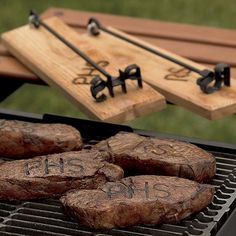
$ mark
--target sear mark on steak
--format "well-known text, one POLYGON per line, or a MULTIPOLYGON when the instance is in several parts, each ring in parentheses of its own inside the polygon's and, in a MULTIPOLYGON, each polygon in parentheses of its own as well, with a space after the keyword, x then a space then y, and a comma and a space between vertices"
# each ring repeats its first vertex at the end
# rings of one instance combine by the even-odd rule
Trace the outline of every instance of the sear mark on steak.
POLYGON ((182 177, 200 182, 208 182, 213 178, 216 172, 216 162, 213 155, 198 147, 189 143, 179 141, 170 139, 161 139, 146 137, 131 133, 120 132, 116 135, 98 143, 94 148, 95 149, 106 151, 110 152, 113 157, 110 161, 122 167, 129 175, 133 172, 135 175, 140 174, 144 174, 165 175, 182 177))
POLYGON ((71 126, 63 124, 46 124, 34 123, 12 120, 6 120, 0 119, 0 157, 9 157, 13 158, 18 157, 22 157, 24 158, 55 153, 57 153, 82 149, 82 139, 79 131, 71 126))
POLYGON ((68 192, 60 199, 66 211, 71 217, 75 218, 82 224, 97 229, 118 227, 122 227, 141 224, 150 224, 154 225, 164 223, 175 223, 188 216, 201 210, 211 203, 214 193, 214 188, 210 185, 202 184, 186 179, 175 177, 161 176, 146 175, 129 177, 113 183, 109 182, 98 189, 94 190, 73 190, 68 192))
POLYGON ((97 152, 99 151, 83 150, 82 151, 72 152, 67 152, 59 154, 54 154, 46 156, 41 156, 31 159, 11 161, 7 161, 0 165, 0 199, 32 199, 57 197, 60 196, 67 191, 73 189, 93 189, 109 181, 115 181, 121 179, 123 176, 123 171, 119 166, 103 161, 105 153, 97 152))

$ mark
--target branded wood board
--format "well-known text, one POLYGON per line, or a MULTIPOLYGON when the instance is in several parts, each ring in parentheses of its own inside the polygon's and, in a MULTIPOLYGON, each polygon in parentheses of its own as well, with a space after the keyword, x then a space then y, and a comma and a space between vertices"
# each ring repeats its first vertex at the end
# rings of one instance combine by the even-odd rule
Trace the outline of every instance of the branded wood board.
MULTIPOLYGON (((95 101, 90 92, 90 82, 94 75, 99 73, 90 66, 79 56, 75 53, 63 43, 42 27, 36 29, 29 25, 27 25, 2 34, 2 41, 10 52, 19 60, 32 71, 50 85, 58 89, 70 99, 87 114, 94 118, 107 121, 117 122, 121 122, 132 119, 150 112, 157 111, 165 107, 165 98, 152 88, 145 83, 142 89, 138 88, 136 81, 127 80, 127 94, 122 93, 120 87, 115 87, 115 98, 110 98, 108 91, 104 91, 108 98, 106 101, 99 103, 95 101)), ((119 68, 120 70, 133 63, 128 62, 126 66, 118 64, 116 59, 111 57, 102 51, 95 45, 91 44, 87 39, 87 37, 81 36, 66 25, 56 17, 45 20, 46 23, 89 56, 95 61, 105 68, 112 75, 117 76, 119 68)), ((119 51, 119 47, 113 50, 119 51)))
MULTIPOLYGON (((156 46, 164 48, 177 54, 188 58, 201 64, 208 64, 211 69, 216 63, 221 62, 229 63, 231 67, 232 76, 236 77, 236 42, 236 31, 227 29, 223 29, 210 27, 159 21, 155 20, 123 16, 104 14, 93 12, 88 12, 52 7, 54 8, 48 8, 42 15, 43 18, 57 16, 72 28, 80 33, 84 33, 86 30, 86 26, 89 18, 92 16, 101 20, 104 25, 110 25, 129 34, 139 38, 156 46)), ((9 59, 10 54, 2 44, 0 44, 0 79, 19 79, 24 82, 41 83, 38 77, 37 81, 34 74, 28 71, 26 77, 25 75, 26 69, 22 66, 17 64, 17 60, 9 59)))
MULTIPOLYGON (((119 65, 123 65, 129 62, 135 63, 141 66, 145 81, 151 85, 166 97, 167 100, 173 103, 184 107, 209 119, 218 119, 236 112, 236 79, 231 79, 231 87, 222 86, 221 90, 211 94, 206 94, 201 91, 199 86, 196 84, 196 80, 201 76, 161 57, 155 55, 145 50, 102 31, 99 36, 87 35, 88 41, 107 53, 116 60, 119 65), (118 47, 120 51, 113 50, 118 47)), ((206 69, 206 67, 179 56, 161 48, 152 45, 136 38, 128 35, 113 28, 107 27, 112 31, 120 34, 161 52, 188 64, 200 69, 206 69)))

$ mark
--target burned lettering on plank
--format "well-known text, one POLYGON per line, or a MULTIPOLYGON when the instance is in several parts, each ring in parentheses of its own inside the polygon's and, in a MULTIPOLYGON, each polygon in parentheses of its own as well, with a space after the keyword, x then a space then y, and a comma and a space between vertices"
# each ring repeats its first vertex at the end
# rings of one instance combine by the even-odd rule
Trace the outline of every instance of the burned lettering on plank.
POLYGON ((64 173, 64 162, 62 158, 59 158, 59 162, 58 163, 52 162, 49 161, 48 158, 45 158, 45 174, 49 174, 50 173, 50 169, 52 168, 56 168, 59 169, 60 173, 64 173))
MULTIPOLYGON (((79 76, 75 78, 72 81, 73 84, 82 84, 89 85, 91 80, 97 75, 96 70, 94 67, 87 62, 84 68, 81 69, 86 72, 77 75, 79 76)), ((109 62, 107 61, 98 61, 97 64, 102 67, 104 68, 109 65, 109 62)))
POLYGON ((188 81, 188 78, 186 78, 190 75, 191 71, 185 68, 178 69, 174 68, 170 68, 169 67, 168 72, 171 72, 165 76, 164 79, 168 80, 181 81, 188 81))
POLYGON ((80 74, 79 73, 78 77, 74 78, 72 82, 72 83, 76 85, 79 84, 84 84, 89 85, 90 83, 90 81, 88 81, 87 76, 88 75, 80 74))

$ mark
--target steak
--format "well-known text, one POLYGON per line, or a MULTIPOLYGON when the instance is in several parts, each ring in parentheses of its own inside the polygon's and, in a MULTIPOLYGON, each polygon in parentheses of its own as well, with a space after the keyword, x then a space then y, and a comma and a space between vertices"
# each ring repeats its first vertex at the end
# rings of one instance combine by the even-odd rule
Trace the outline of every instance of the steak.
POLYGON ((32 159, 9 161, 4 162, 0 166, 0 199, 32 199, 57 197, 60 196, 67 191, 71 189, 94 189, 109 181, 115 181, 121 179, 123 176, 123 171, 119 166, 103 161, 105 153, 87 150, 81 150, 83 151, 71 152, 67 152, 59 154, 54 154, 46 156, 40 156, 32 159))
POLYGON ((210 204, 213 198, 214 189, 211 185, 201 184, 194 181, 176 177, 162 176, 145 175, 139 176, 128 177, 116 182, 109 182, 100 188, 95 190, 73 190, 68 192, 60 199, 66 211, 71 217, 75 218, 83 225, 97 229, 118 227, 122 227, 141 224, 150 224, 154 225, 164 223, 175 223, 185 218, 194 213, 198 212, 210 204))
POLYGON ((208 182, 213 178, 216 172, 216 162, 214 156, 192 144, 170 139, 160 139, 141 136, 137 134, 121 132, 116 135, 98 143, 94 148, 96 149, 110 152, 112 157, 109 161, 122 167, 126 173, 143 174, 165 175, 182 177, 197 181, 198 182, 208 182))
POLYGON ((82 147, 82 140, 79 131, 72 127, 64 124, 44 124, 25 122, 13 120, 8 120, 0 119, 0 153, 1 157, 24 157, 22 158, 32 157, 49 154, 76 150, 80 150, 82 147))

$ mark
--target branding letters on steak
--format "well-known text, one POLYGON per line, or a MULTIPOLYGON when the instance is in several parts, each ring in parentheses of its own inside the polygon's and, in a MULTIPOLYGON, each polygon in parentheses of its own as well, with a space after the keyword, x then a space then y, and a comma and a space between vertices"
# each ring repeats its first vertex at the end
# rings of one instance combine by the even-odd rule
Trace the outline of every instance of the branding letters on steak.
POLYGON ((111 199, 123 197, 124 198, 131 199, 136 197, 139 198, 147 199, 154 198, 156 199, 161 198, 167 198, 171 196, 171 194, 167 185, 159 183, 153 184, 148 183, 150 182, 144 182, 142 186, 136 186, 135 183, 125 184, 124 183, 114 184, 111 183, 105 190, 108 198, 111 199))
POLYGON ((134 148, 134 152, 148 155, 153 154, 159 156, 169 155, 174 156, 186 156, 195 154, 197 155, 199 154, 199 150, 195 148, 193 148, 189 145, 186 143, 187 146, 186 146, 182 144, 174 143, 170 145, 168 144, 159 144, 154 141, 148 140, 148 142, 146 141, 140 143, 134 148))
POLYGON ((84 170, 83 162, 81 160, 74 158, 66 158, 66 161, 62 158, 57 158, 53 160, 51 160, 47 158, 43 158, 41 159, 27 162, 24 166, 24 174, 29 177, 34 177, 42 175, 42 176, 46 175, 55 174, 76 174, 80 173, 82 174, 84 170))

